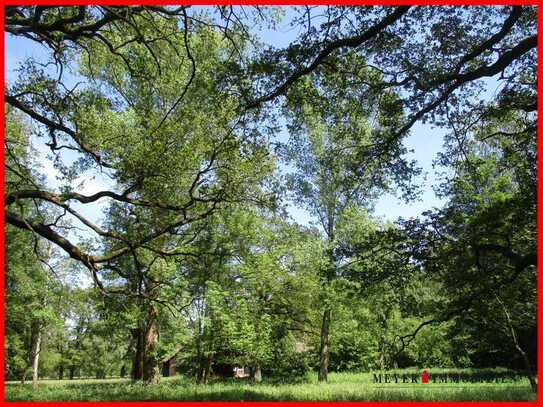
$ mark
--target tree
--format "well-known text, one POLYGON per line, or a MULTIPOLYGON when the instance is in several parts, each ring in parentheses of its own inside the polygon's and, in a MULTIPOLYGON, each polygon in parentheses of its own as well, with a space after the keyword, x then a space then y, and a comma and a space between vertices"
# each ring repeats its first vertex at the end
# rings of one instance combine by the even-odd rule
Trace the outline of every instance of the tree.
MULTIPOLYGON (((527 72, 535 74, 534 66, 537 37, 535 29, 536 13, 534 8, 517 6, 507 7, 354 7, 346 8, 329 6, 323 10, 310 7, 299 7, 292 24, 301 28, 299 37, 284 49, 263 52, 254 69, 255 77, 264 81, 258 96, 249 106, 254 107, 288 93, 297 82, 326 65, 330 59, 355 53, 369 66, 377 68, 384 75, 383 82, 372 85, 374 91, 395 90, 408 115, 391 130, 388 139, 392 143, 403 137, 418 120, 437 120, 446 116, 446 107, 452 104, 462 105, 467 111, 477 111, 477 87, 483 79, 498 75, 505 85, 500 95, 522 95, 520 102, 508 105, 519 112, 533 112, 537 110, 535 86, 522 80, 527 72), (324 15, 324 19, 315 18, 317 14, 324 15), (509 75, 501 75, 507 69, 509 75)), ((376 145, 373 154, 379 151, 385 145, 376 145)))
MULTIPOLYGON (((482 329, 492 332, 484 350, 479 348, 478 353, 494 351, 506 341, 515 344, 515 326, 509 310, 528 307, 534 301, 535 277, 537 261, 535 225, 536 213, 536 157, 534 117, 531 113, 520 114, 506 105, 493 105, 486 109, 482 121, 462 131, 455 127, 450 139, 449 154, 443 155, 442 162, 456 170, 444 182, 439 191, 450 199, 443 209, 429 214, 424 222, 407 222, 406 226, 414 238, 420 242, 416 251, 425 268, 442 282, 448 301, 443 303, 436 317, 423 322, 416 330, 401 339, 403 345, 413 339, 423 326, 433 323, 451 320, 456 321, 456 333, 463 334, 465 328, 480 339, 482 329), (488 316, 491 308, 494 315, 499 308, 502 322, 479 323, 465 313, 477 315, 484 321, 496 319, 488 316), (497 331, 503 331, 506 327, 500 344, 495 343, 497 331), (527 291, 520 295, 520 280, 527 291), (512 303, 505 305, 500 298, 509 298, 512 303)), ((526 325, 521 328, 530 331, 533 321, 523 312, 526 325)), ((529 360, 526 369, 534 389, 535 378, 530 373, 533 369, 529 360)), ((512 97, 508 103, 519 103, 518 97, 512 97)), ((526 356, 519 352, 524 361, 526 356)))
MULTIPOLYGON (((6 268, 5 273, 6 297, 6 315, 11 315, 6 321, 6 361, 5 372, 7 377, 22 378, 23 383, 31 371, 33 388, 37 388, 39 375, 40 357, 46 335, 59 323, 60 311, 58 307, 63 291, 62 285, 49 263, 53 256, 53 248, 50 244, 39 240, 29 232, 7 225, 5 232, 6 268)), ((6 168, 11 169, 6 176, 6 194, 21 187, 40 185, 40 178, 34 171, 30 170, 32 153, 29 143, 29 127, 18 113, 8 107, 6 121, 6 134, 4 147, 6 168)), ((19 205, 20 212, 36 216, 58 216, 58 213, 42 204, 31 205, 23 203, 19 205)))
MULTIPOLYGON (((460 104, 473 112, 477 81, 509 70, 508 83, 501 94, 505 99, 519 88, 520 103, 509 104, 510 108, 526 112, 536 111, 534 86, 526 85, 522 78, 533 64, 537 39, 535 33, 535 9, 528 7, 458 7, 454 8, 406 7, 355 7, 349 8, 327 7, 324 12, 328 20, 319 27, 313 26, 312 14, 317 11, 310 7, 297 9, 300 16, 293 19, 293 24, 305 28, 299 39, 284 49, 258 51, 256 60, 254 53, 246 52, 243 45, 252 39, 245 21, 233 7, 218 7, 218 25, 197 13, 188 13, 188 7, 71 7, 11 6, 6 9, 6 30, 13 35, 24 36, 42 44, 52 50, 55 62, 64 67, 68 50, 94 57, 97 48, 115 57, 131 76, 161 77, 163 67, 157 45, 173 46, 163 33, 176 32, 177 22, 181 22, 182 30, 179 42, 185 45, 185 68, 190 72, 186 82, 162 116, 166 121, 183 99, 188 99, 187 93, 193 82, 197 58, 190 52, 189 27, 218 27, 230 48, 230 54, 217 80, 241 96, 237 99, 238 112, 259 108, 265 103, 285 95, 301 80, 334 60, 355 53, 365 66, 370 63, 383 73, 383 80, 369 84, 374 94, 387 93, 389 89, 403 90, 393 94, 406 96, 396 102, 411 113, 403 120, 398 121, 365 153, 370 156, 386 154, 391 144, 397 143, 417 121, 435 114, 436 119, 444 116, 449 103, 460 104), (153 67, 151 72, 142 73, 130 54, 135 42, 141 43, 140 51, 145 54, 153 67), (443 27, 454 27, 457 35, 452 39, 443 27), (428 43, 436 43, 430 53, 425 49, 428 43), (238 89, 230 87, 231 83, 239 83, 238 89), (159 24, 164 20, 170 21, 165 27, 159 24)), ((101 146, 93 144, 84 133, 57 120, 52 111, 63 112, 65 108, 55 105, 40 106, 39 95, 67 104, 69 92, 59 92, 60 81, 48 80, 36 82, 45 85, 32 90, 33 100, 28 100, 28 90, 14 88, 7 93, 6 101, 51 130, 51 144, 54 150, 59 148, 55 134, 63 134, 75 149, 97 165, 107 168, 118 164, 107 163, 101 146)), ((96 259, 82 256, 76 248, 47 229, 40 227, 40 234, 58 243, 72 256, 80 260, 93 270, 96 259)), ((133 186, 127 178, 125 193, 104 193, 90 198, 91 203, 103 196, 126 202, 133 186)), ((263 23, 276 21, 276 15, 256 7, 255 12, 263 23)), ((7 221, 20 227, 26 227, 23 221, 8 212, 7 221)), ((60 198, 61 204, 69 198, 89 203, 89 198, 72 195, 60 198)), ((59 198, 34 191, 32 198, 59 198)), ((6 198, 7 205, 25 196, 20 194, 6 198)))
POLYGON ((289 331, 299 338, 308 331, 313 320, 310 309, 314 301, 312 293, 317 288, 314 273, 307 267, 311 257, 315 236, 273 214, 243 206, 208 218, 206 231, 200 234, 191 248, 191 260, 185 263, 193 304, 188 313, 192 320, 195 353, 191 363, 198 366, 196 376, 198 382, 206 384, 214 369, 218 372, 226 366, 238 365, 250 368, 252 379, 259 382, 263 371, 278 375, 278 363, 274 354, 274 345, 284 340, 284 345, 290 353, 294 353, 294 343, 286 344, 289 331))
MULTIPOLYGON (((383 154, 370 158, 365 156, 368 146, 381 143, 381 138, 401 117, 402 112, 395 95, 389 91, 378 96, 366 88, 352 90, 348 87, 349 83, 380 81, 380 73, 364 68, 364 63, 354 55, 342 61, 346 70, 337 71, 334 62, 315 73, 311 81, 307 80, 290 95, 289 105, 292 123, 289 127, 291 140, 285 149, 285 160, 296 169, 289 177, 290 187, 299 203, 303 204, 318 221, 326 237, 328 263, 322 273, 324 284, 329 286, 338 275, 339 264, 335 252, 337 223, 358 205, 369 207, 379 192, 389 189, 390 181, 395 181, 408 194, 412 193, 410 182, 412 175, 418 173, 412 164, 403 159, 405 149, 400 142, 393 143, 383 154)), ((321 333, 319 381, 326 381, 329 361, 329 336, 332 296, 328 295, 324 300, 321 333)))
POLYGON ((41 262, 45 257, 40 257, 27 250, 36 244, 26 232, 8 227, 6 231, 6 253, 8 253, 5 278, 8 291, 6 298, 6 310, 9 317, 6 322, 6 376, 13 378, 22 378, 23 382, 30 371, 32 378, 33 388, 37 388, 38 382, 40 357, 43 346, 43 342, 48 332, 58 324, 60 317, 57 305, 58 300, 62 294, 62 288, 50 271, 45 269, 41 262))
MULTIPOLYGON (((15 210, 5 212, 8 222, 33 231, 42 237, 58 244, 73 258, 81 262, 89 269, 95 285, 106 295, 141 298, 143 379, 154 383, 158 378, 157 359, 153 357, 158 340, 156 303, 162 301, 161 277, 168 281, 173 271, 165 272, 169 265, 159 257, 183 255, 182 246, 199 230, 188 227, 230 203, 253 200, 263 202, 266 198, 259 185, 268 172, 273 169, 273 161, 267 154, 265 137, 250 124, 250 115, 237 115, 233 98, 219 83, 221 70, 226 69, 220 57, 230 47, 211 28, 178 28, 174 19, 155 17, 150 22, 142 16, 138 22, 139 30, 155 31, 159 29, 170 32, 169 40, 154 46, 155 56, 160 54, 161 76, 154 77, 155 62, 148 49, 135 43, 126 46, 133 60, 128 67, 107 49, 93 42, 86 44, 86 51, 93 55, 90 61, 80 55, 79 67, 88 82, 85 88, 62 95, 56 83, 35 67, 30 66, 32 73, 26 83, 18 83, 13 89, 29 96, 25 103, 47 115, 62 115, 79 134, 84 134, 85 147, 73 147, 82 154, 82 159, 74 163, 65 175, 64 191, 58 193, 40 189, 17 190, 6 196, 6 202, 12 209, 17 202, 32 199, 44 201, 65 211, 66 215, 82 225, 101 240, 88 250, 59 233, 56 223, 26 218, 15 210), (105 197, 130 215, 124 219, 124 233, 112 222, 105 228, 96 225, 70 206, 69 202, 92 203, 105 197), (103 167, 108 168, 109 174, 122 192, 102 191, 89 196, 72 191, 70 174, 103 167), (105 286, 104 274, 116 274, 118 279, 129 278, 116 261, 125 257, 132 258, 132 274, 136 273, 140 280, 135 291, 133 284, 105 286), (41 86, 58 96, 58 105, 49 106, 50 96, 46 100, 37 95, 41 86), (179 86, 186 86, 186 98, 192 103, 181 103, 176 92, 179 86), (186 64, 177 59, 182 53, 187 60, 198 58, 199 64, 186 64), (111 100, 105 94, 112 94, 121 99, 111 100), (184 44, 183 50, 175 48, 177 43, 184 44), (123 134, 122 138, 115 137, 120 130, 123 134)), ((64 127, 52 130, 51 149, 55 153, 74 142, 74 131, 64 127)), ((107 35, 115 40, 124 34, 120 28, 112 26, 107 35)))

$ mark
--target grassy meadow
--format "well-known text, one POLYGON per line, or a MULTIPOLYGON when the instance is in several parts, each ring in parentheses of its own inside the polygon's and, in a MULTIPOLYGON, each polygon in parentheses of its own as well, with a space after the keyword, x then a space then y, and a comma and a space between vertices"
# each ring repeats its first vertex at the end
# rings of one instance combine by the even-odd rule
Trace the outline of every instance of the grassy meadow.
MULTIPOLYGON (((215 380, 207 385, 197 385, 192 380, 179 376, 162 379, 159 385, 151 386, 139 383, 132 383, 127 379, 101 379, 49 380, 40 381, 38 391, 33 391, 30 383, 24 385, 13 382, 7 382, 5 388, 5 399, 11 401, 36 400, 53 401, 60 400, 73 401, 150 400, 209 401, 207 400, 252 401, 266 400, 275 401, 303 400, 308 401, 396 401, 404 400, 417 401, 438 401, 442 400, 467 401, 482 401, 486 400, 505 401, 524 401, 536 399, 530 390, 529 381, 525 379, 504 383, 411 383, 407 384, 399 383, 374 383, 372 373, 331 373, 327 384, 318 384, 316 374, 309 374, 304 381, 297 383, 270 382, 265 379, 262 383, 254 384, 241 380, 215 380)), ((397 373, 409 373, 413 372, 404 370, 397 373)))

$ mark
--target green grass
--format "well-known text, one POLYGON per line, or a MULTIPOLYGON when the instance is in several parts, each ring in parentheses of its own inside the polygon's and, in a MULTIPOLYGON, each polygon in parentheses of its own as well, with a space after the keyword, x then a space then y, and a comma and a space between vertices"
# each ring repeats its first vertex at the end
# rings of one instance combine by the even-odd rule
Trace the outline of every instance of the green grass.
MULTIPOLYGON (((374 384, 371 373, 331 373, 327 384, 318 384, 314 374, 309 375, 303 383, 295 384, 266 382, 255 384, 233 380, 214 381, 207 385, 197 385, 182 376, 162 379, 159 385, 149 386, 120 379, 97 380, 93 379, 75 380, 41 380, 38 391, 33 391, 30 384, 6 383, 6 400, 44 400, 48 401, 63 400, 75 401, 80 400, 207 400, 304 400, 343 401, 366 400, 377 401, 422 400, 426 401, 449 400, 488 400, 521 401, 534 399, 527 379, 508 383, 474 383, 442 384, 438 383, 420 384, 374 384)), ((403 370, 398 373, 411 372, 407 370, 403 370)))

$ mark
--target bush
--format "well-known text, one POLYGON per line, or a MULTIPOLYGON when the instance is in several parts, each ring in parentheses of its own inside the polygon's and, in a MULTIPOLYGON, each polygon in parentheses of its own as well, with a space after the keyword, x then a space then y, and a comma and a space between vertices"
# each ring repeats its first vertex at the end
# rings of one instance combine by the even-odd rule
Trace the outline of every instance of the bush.
POLYGON ((275 355, 273 362, 270 365, 263 368, 263 373, 267 376, 284 381, 296 381, 305 380, 307 374, 310 370, 309 356, 308 352, 282 352, 275 355))

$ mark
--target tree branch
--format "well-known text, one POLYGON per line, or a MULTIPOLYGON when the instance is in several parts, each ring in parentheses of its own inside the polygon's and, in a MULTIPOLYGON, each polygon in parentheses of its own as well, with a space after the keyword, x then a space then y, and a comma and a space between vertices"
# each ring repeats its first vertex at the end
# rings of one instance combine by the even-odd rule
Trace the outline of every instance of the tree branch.
POLYGON ((269 101, 285 93, 297 80, 313 71, 322 64, 325 59, 332 53, 338 49, 346 47, 349 48, 355 48, 372 39, 382 32, 382 31, 405 15, 411 6, 401 6, 396 8, 394 12, 384 18, 378 23, 371 27, 360 35, 341 39, 332 42, 325 47, 317 56, 310 65, 295 72, 273 91, 267 95, 261 97, 249 103, 245 108, 252 109, 257 107, 261 104, 269 101))

